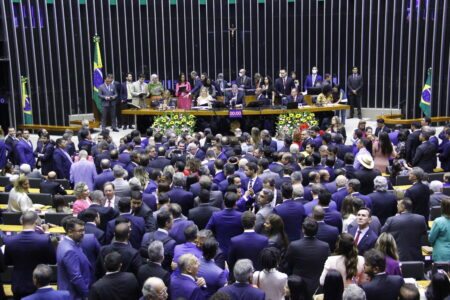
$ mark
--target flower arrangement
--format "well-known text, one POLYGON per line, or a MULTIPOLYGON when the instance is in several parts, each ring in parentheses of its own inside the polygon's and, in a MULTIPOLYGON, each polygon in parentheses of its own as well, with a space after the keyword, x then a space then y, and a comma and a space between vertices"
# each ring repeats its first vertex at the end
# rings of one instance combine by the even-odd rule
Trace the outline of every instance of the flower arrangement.
POLYGON ((294 131, 298 129, 302 130, 314 126, 318 125, 318 121, 315 117, 315 114, 311 112, 302 112, 298 113, 290 113, 280 114, 278 118, 278 123, 277 121, 276 128, 277 134, 283 133, 285 135, 292 135, 294 131))
POLYGON ((196 122, 196 117, 193 115, 186 115, 175 113, 164 113, 164 114, 155 118, 152 126, 156 132, 160 132, 164 134, 168 131, 171 131, 178 135, 185 133, 193 134, 196 122))

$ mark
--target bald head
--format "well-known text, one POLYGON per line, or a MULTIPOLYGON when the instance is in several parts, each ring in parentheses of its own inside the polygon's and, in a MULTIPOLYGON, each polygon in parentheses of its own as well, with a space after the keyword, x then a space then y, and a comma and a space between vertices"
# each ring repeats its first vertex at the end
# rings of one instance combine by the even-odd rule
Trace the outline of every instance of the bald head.
POLYGON ((130 225, 127 223, 119 223, 121 224, 117 224, 115 228, 115 235, 116 241, 121 242, 127 242, 129 238, 130 229, 130 225))
POLYGON ((82 150, 80 151, 79 152, 79 157, 80 159, 84 158, 84 159, 88 157, 88 154, 86 150, 82 150))
POLYGON ((56 172, 52 171, 50 171, 47 175, 48 179, 51 180, 56 179, 57 177, 57 176, 56 172))
POLYGON ((324 220, 324 215, 325 213, 323 207, 319 205, 316 205, 313 210, 313 217, 316 221, 320 221, 324 220))
POLYGON ((149 277, 145 282, 142 289, 142 293, 145 299, 166 299, 167 297, 167 288, 164 283, 160 278, 154 277, 149 277))

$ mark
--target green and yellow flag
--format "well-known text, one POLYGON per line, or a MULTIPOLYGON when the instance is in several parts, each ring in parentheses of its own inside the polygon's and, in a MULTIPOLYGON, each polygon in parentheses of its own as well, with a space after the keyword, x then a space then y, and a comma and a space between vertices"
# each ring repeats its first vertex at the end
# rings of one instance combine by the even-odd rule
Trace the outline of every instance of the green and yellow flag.
POLYGON ((28 78, 22 76, 21 79, 21 90, 22 98, 23 118, 23 124, 32 124, 33 122, 33 118, 31 104, 31 100, 28 95, 27 83, 28 79, 28 78))
POLYGON ((424 86, 422 90, 420 105, 419 105, 423 113, 426 117, 430 117, 431 115, 431 98, 432 94, 431 94, 432 74, 432 70, 430 67, 427 72, 427 78, 424 86))
POLYGON ((94 50, 93 73, 93 99, 96 106, 100 113, 102 112, 102 108, 101 101, 99 97, 98 89, 101 84, 103 84, 103 77, 102 68, 103 68, 101 56, 100 45, 100 37, 98 36, 94 36, 93 40, 94 44, 94 50))

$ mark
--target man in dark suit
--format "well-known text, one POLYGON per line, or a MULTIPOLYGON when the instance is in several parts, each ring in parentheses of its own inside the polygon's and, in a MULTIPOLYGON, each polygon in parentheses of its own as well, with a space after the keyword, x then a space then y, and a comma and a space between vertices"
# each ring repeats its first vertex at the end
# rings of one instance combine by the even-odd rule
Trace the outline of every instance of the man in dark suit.
POLYGON ((185 176, 181 173, 174 173, 172 180, 172 188, 167 194, 171 200, 171 203, 176 203, 181 206, 183 215, 187 216, 190 209, 194 207, 194 197, 192 193, 187 191, 184 189, 185 183, 185 176))
POLYGON ((15 152, 18 159, 18 163, 19 165, 23 164, 27 164, 30 165, 31 169, 35 168, 35 159, 33 150, 33 146, 31 140, 29 140, 29 131, 25 129, 26 130, 23 130, 22 136, 19 140, 15 145, 15 152))
POLYGON ((411 134, 408 135, 406 143, 406 161, 412 165, 412 161, 415 156, 415 154, 417 147, 421 144, 420 139, 421 130, 421 126, 420 122, 413 122, 411 125, 411 134))
POLYGON ((369 227, 371 220, 371 213, 370 209, 366 208, 361 208, 357 213, 357 218, 356 218, 358 226, 357 227, 353 227, 349 229, 349 233, 353 236, 358 249, 358 254, 362 255, 368 250, 374 247, 378 237, 376 233, 369 227))
POLYGON ((385 132, 389 134, 391 131, 385 124, 385 123, 384 119, 380 118, 378 119, 377 120, 377 126, 375 132, 375 136, 378 137, 381 132, 385 132))
POLYGON ((162 146, 158 147, 157 148, 158 157, 155 159, 149 162, 148 166, 152 168, 153 169, 158 169, 162 171, 166 166, 171 164, 170 160, 165 157, 166 151, 166 149, 162 146))
POLYGON ((148 232, 156 230, 155 221, 152 211, 144 202, 143 204, 142 194, 140 190, 132 190, 131 192, 131 196, 130 203, 131 207, 132 215, 136 217, 142 217, 145 223, 145 232, 148 232))
POLYGON ((104 183, 113 181, 115 179, 111 168, 111 164, 110 160, 105 158, 100 161, 100 165, 101 171, 94 179, 94 189, 99 190, 103 190, 103 187, 104 183))
POLYGON ((135 216, 130 213, 131 209, 130 200, 128 199, 121 199, 118 204, 120 215, 117 219, 113 219, 107 223, 105 242, 109 243, 112 241, 114 234, 116 222, 119 223, 118 218, 122 217, 120 223, 124 219, 128 220, 131 224, 130 244, 136 249, 140 249, 141 241, 145 231, 145 223, 143 218, 135 216))
POLYGON ((226 256, 228 255, 228 251, 231 238, 238 235, 242 233, 243 231, 241 220, 242 213, 239 212, 234 208, 238 199, 237 193, 227 192, 224 197, 224 201, 225 209, 221 211, 213 213, 207 225, 206 224, 206 229, 211 230, 214 234, 219 243, 219 246, 226 256))
POLYGON ((61 195, 66 195, 67 193, 62 184, 56 181, 55 182, 56 176, 56 172, 52 171, 48 173, 47 178, 47 179, 41 182, 40 185, 40 193, 52 194, 53 196, 58 194, 61 195))
MULTIPOLYGON (((115 209, 111 207, 107 207, 103 206, 103 199, 104 201, 103 193, 100 191, 96 190, 91 193, 90 196, 92 203, 89 207, 89 209, 92 209, 98 213, 100 217, 100 222, 98 225, 99 228, 105 232, 107 227, 108 222, 114 219, 119 216, 119 212, 115 210, 115 209)), ((105 190, 106 192, 107 188, 105 185, 105 190)), ((117 197, 115 197, 117 202, 117 197)))
POLYGON ((84 233, 84 222, 74 217, 66 217, 64 224, 64 228, 68 238, 64 238, 59 244, 57 249, 58 279, 58 290, 68 290, 72 299, 82 299, 87 298, 92 277, 93 269, 88 259, 79 245, 79 242, 83 239, 84 233))
POLYGON ((285 97, 286 97, 291 94, 291 90, 295 87, 295 83, 294 82, 288 75, 287 71, 285 69, 281 69, 279 72, 279 78, 276 79, 274 85, 274 89, 276 93, 276 97, 280 100, 285 97))
POLYGON ((201 288, 203 286, 206 284, 204 278, 197 278, 197 275, 199 267, 199 259, 192 254, 183 254, 178 261, 178 266, 179 272, 174 272, 171 277, 171 282, 170 289, 171 299, 177 299, 182 298, 194 300, 202 300, 206 299, 205 295, 201 288))
POLYGON ((331 200, 335 202, 336 204, 337 210, 340 211, 341 209, 342 203, 344 199, 348 194, 347 187, 346 187, 348 180, 344 175, 340 175, 336 177, 336 184, 337 190, 336 192, 332 194, 331 200))
POLYGON ((356 179, 352 179, 347 182, 347 191, 348 195, 350 195, 354 197, 357 197, 363 200, 364 202, 365 207, 372 208, 372 203, 371 198, 366 195, 362 195, 360 192, 361 186, 361 184, 359 180, 355 178, 356 179))
POLYGON ((413 167, 418 167, 422 168, 424 172, 428 173, 432 173, 434 168, 436 168, 437 162, 437 156, 436 158, 437 150, 437 146, 433 143, 429 141, 431 134, 431 127, 427 126, 422 127, 422 132, 419 137, 421 144, 417 148, 415 153, 413 157, 412 164, 413 167))
POLYGON ((262 89, 260 88, 256 88, 255 92, 256 100, 254 100, 260 104, 258 105, 265 106, 270 106, 271 102, 271 99, 267 98, 262 92, 262 89))
POLYGON ((244 191, 249 191, 251 197, 255 197, 253 196, 258 193, 262 190, 263 186, 263 183, 261 179, 257 176, 258 168, 257 164, 252 162, 249 162, 245 167, 245 174, 247 178, 242 183, 242 187, 244 191))
POLYGON ((115 227, 115 239, 110 245, 106 245, 100 248, 100 252, 98 256, 96 268, 96 277, 100 278, 108 271, 105 267, 105 259, 108 254, 116 251, 122 256, 121 271, 124 272, 130 272, 137 275, 139 269, 142 264, 142 260, 140 255, 138 251, 131 246, 129 242, 130 231, 130 227, 128 222, 124 222, 122 223, 118 223, 115 227))
POLYGON ((155 277, 159 278, 163 281, 166 286, 170 286, 170 273, 163 268, 162 265, 165 257, 164 252, 164 246, 162 242, 158 240, 154 240, 148 247, 148 259, 146 263, 140 266, 137 276, 139 286, 143 286, 146 280, 151 277, 155 277))
POLYGON ((293 88, 291 91, 290 95, 287 96, 283 104, 283 105, 287 105, 289 103, 297 103, 301 105, 307 105, 306 101, 304 99, 303 95, 298 92, 297 88, 293 88))
POLYGON ((215 88, 216 86, 217 96, 222 96, 224 95, 224 91, 228 86, 228 84, 226 80, 224 80, 224 78, 223 73, 219 73, 217 76, 216 80, 214 82, 215 88))
POLYGON ((311 74, 308 74, 306 77, 303 88, 304 88, 304 91, 307 91, 308 88, 316 87, 320 87, 321 86, 323 81, 323 77, 319 74, 318 73, 318 68, 315 66, 313 66, 311 72, 311 74))
POLYGON ((79 131, 78 135, 79 141, 78 145, 78 149, 79 151, 84 150, 90 155, 91 155, 91 151, 94 144, 91 138, 89 128, 83 128, 79 131))
POLYGON ((372 204, 372 214, 378 217, 382 225, 384 225, 385 221, 390 217, 395 215, 397 212, 397 204, 396 195, 393 193, 387 192, 388 186, 387 179, 382 176, 377 176, 374 180, 374 187, 375 191, 373 193, 366 195, 371 198, 372 204))
POLYGON ((240 69, 239 72, 239 74, 236 80, 236 83, 239 88, 246 89, 251 89, 252 87, 252 81, 250 77, 246 76, 246 70, 244 69, 240 69))
POLYGON ((12 165, 17 165, 18 163, 18 159, 16 154, 15 153, 15 147, 19 140, 16 136, 16 131, 14 127, 9 127, 8 130, 8 134, 5 139, 5 145, 8 152, 8 159, 14 164, 12 165))
POLYGON ((182 244, 186 242, 185 229, 192 225, 196 225, 192 221, 188 220, 182 215, 182 211, 181 206, 176 203, 171 203, 169 209, 172 214, 173 218, 173 223, 171 228, 169 232, 169 235, 176 241, 177 245, 182 244))
POLYGON ((365 273, 371 278, 371 281, 362 284, 361 287, 365 292, 367 300, 391 299, 394 300, 398 299, 400 293, 400 289, 404 283, 404 281, 402 277, 398 275, 387 275, 385 272, 386 262, 385 255, 377 249, 368 250, 364 255, 365 262, 364 269, 365 273))
POLYGON ((301 239, 293 242, 288 246, 283 267, 283 271, 289 275, 294 274, 300 276, 305 281, 308 288, 308 294, 309 296, 313 295, 319 285, 319 281, 325 262, 330 254, 330 250, 328 244, 316 238, 316 235, 318 231, 318 225, 316 221, 311 218, 306 218, 302 225, 304 237, 301 239))
POLYGON ((343 225, 342 218, 341 214, 338 212, 331 201, 331 195, 327 190, 323 189, 319 191, 318 196, 318 205, 319 205, 323 208, 324 212, 324 222, 329 225, 336 227, 338 229, 339 233, 342 232, 343 225))
POLYGON ((202 80, 201 80, 196 71, 192 71, 190 74, 191 78, 193 82, 192 89, 189 93, 188 95, 191 96, 192 94, 193 99, 195 99, 199 96, 200 92, 200 90, 203 86, 202 80))
POLYGON ((70 180, 70 168, 72 164, 72 160, 69 154, 65 151, 66 145, 66 140, 62 138, 58 138, 56 141, 56 146, 58 147, 54 150, 53 157, 53 162, 55 169, 58 178, 62 179, 63 178, 69 180, 70 180))
POLYGON ((361 97, 363 84, 363 80, 362 76, 358 73, 358 69, 356 66, 352 68, 352 74, 348 77, 347 84, 347 90, 349 105, 351 106, 350 113, 350 118, 354 118, 354 108, 356 107, 357 108, 358 118, 361 119, 361 97))
POLYGON ((410 199, 406 198, 398 202, 398 215, 388 218, 381 231, 391 233, 396 241, 400 259, 400 261, 419 261, 423 260, 421 249, 421 242, 422 238, 427 232, 427 225, 424 217, 420 215, 411 212, 413 206, 410 199))
POLYGON ((225 102, 226 106, 231 107, 243 107, 244 105, 244 94, 241 90, 240 92, 236 84, 232 84, 231 91, 225 93, 225 102))
POLYGON ((374 180, 377 176, 381 176, 380 170, 374 168, 374 161, 371 155, 361 155, 357 157, 357 158, 362 168, 355 172, 355 178, 360 181, 360 193, 364 195, 368 195, 374 191, 374 180))
POLYGON ((278 214, 283 220, 285 226, 285 230, 288 237, 291 242, 297 240, 301 238, 301 225, 305 216, 305 210, 303 206, 300 202, 292 200, 293 188, 291 184, 287 183, 283 183, 281 186, 281 190, 283 201, 283 203, 277 206, 273 209, 273 213, 278 214))
POLYGON ((120 91, 119 100, 121 101, 117 101, 117 120, 119 129, 122 125, 124 130, 128 128, 133 129, 135 128, 132 125, 130 116, 122 115, 121 110, 127 109, 127 104, 132 102, 133 97, 131 92, 133 83, 133 77, 132 73, 127 73, 125 76, 125 81, 121 83, 120 87, 120 91))
POLYGON ((210 197, 210 191, 205 189, 201 189, 198 196, 199 200, 199 204, 197 207, 190 209, 188 215, 188 219, 193 221, 197 225, 200 230, 204 229, 213 213, 221 210, 209 203, 210 197))
POLYGON ((237 260, 246 258, 251 260, 256 270, 260 270, 261 268, 259 260, 259 255, 262 249, 268 246, 268 238, 255 232, 254 228, 256 219, 255 214, 249 211, 245 211, 242 215, 241 219, 244 232, 241 234, 232 238, 231 238, 228 257, 228 264, 232 270, 237 260))
POLYGON ((449 172, 450 170, 450 143, 447 141, 450 139, 450 128, 448 128, 443 131, 444 135, 442 136, 442 132, 439 136, 447 140, 446 142, 443 141, 439 146, 439 148, 442 148, 439 155, 439 159, 441 163, 441 168, 443 168, 444 172, 449 172))
POLYGON ((92 285, 89 294, 89 299, 95 300, 110 299, 138 299, 140 294, 140 290, 138 282, 136 278, 133 274, 123 271, 123 266, 126 262, 123 256, 120 252, 112 251, 104 257, 104 267, 107 273, 100 279, 92 285))
POLYGON ((38 146, 35 150, 35 154, 38 159, 38 164, 40 164, 41 168, 41 172, 43 176, 46 176, 50 171, 54 170, 53 163, 53 154, 55 146, 55 145, 54 141, 50 139, 49 133, 45 133, 40 136, 40 141, 38 142, 38 146))
POLYGON ((423 170, 418 167, 414 167, 409 173, 409 180, 413 183, 411 187, 407 189, 404 196, 412 200, 412 208, 411 212, 424 216, 426 220, 428 220, 429 214, 429 208, 430 190, 428 186, 421 181, 424 179, 425 174, 423 170))
POLYGON ((227 294, 231 299, 238 300, 261 300, 265 299, 265 293, 261 290, 253 286, 252 283, 254 269, 251 260, 247 259, 242 259, 237 261, 233 270, 233 274, 236 281, 234 284, 231 284, 221 288, 219 291, 227 294))
POLYGON ((316 235, 316 238, 327 243, 328 243, 331 252, 334 252, 336 242, 338 238, 339 233, 339 229, 334 226, 326 224, 324 220, 325 214, 324 208, 318 205, 313 208, 313 216, 314 220, 318 223, 318 231, 316 235))
POLYGON ((116 100, 118 95, 116 87, 113 83, 113 74, 108 74, 105 79, 104 84, 100 85, 98 89, 98 93, 101 100, 102 106, 102 119, 101 123, 102 129, 106 129, 106 123, 108 114, 110 115, 113 131, 118 132, 116 120, 116 100))
POLYGON ((71 298, 69 291, 55 291, 50 285, 49 287, 52 275, 52 270, 48 265, 44 264, 40 264, 36 266, 33 272, 33 282, 37 290, 34 294, 21 299, 28 300, 70 300, 71 298))
POLYGON ((12 275, 12 290, 15 298, 20 299, 35 292, 36 288, 33 284, 32 275, 34 268, 39 264, 53 264, 56 262, 55 249, 48 235, 37 233, 35 230, 39 216, 33 211, 26 211, 21 217, 21 221, 23 226, 23 230, 20 234, 5 237, 4 242, 5 246, 4 257, 6 265, 12 265, 14 269, 12 275))

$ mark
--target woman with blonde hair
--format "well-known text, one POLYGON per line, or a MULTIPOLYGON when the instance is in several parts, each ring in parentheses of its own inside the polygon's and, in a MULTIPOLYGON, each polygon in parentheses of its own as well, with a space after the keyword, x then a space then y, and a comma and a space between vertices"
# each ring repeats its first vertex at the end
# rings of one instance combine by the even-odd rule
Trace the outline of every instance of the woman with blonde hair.
POLYGON ((333 116, 331 119, 331 125, 328 129, 327 131, 333 134, 333 133, 336 134, 338 133, 342 135, 343 137, 343 143, 344 145, 347 137, 345 127, 338 116, 333 116))
POLYGON ((202 87, 200 91, 200 94, 197 99, 197 106, 211 106, 213 101, 214 101, 213 97, 209 94, 208 88, 204 87, 202 87))
POLYGON ((255 127, 252 127, 251 130, 251 143, 254 147, 255 150, 261 143, 261 139, 260 132, 259 128, 255 127))
POLYGON ((86 183, 82 182, 80 182, 75 185, 74 190, 74 195, 76 196, 77 200, 74 202, 73 207, 73 213, 75 216, 79 214, 82 211, 88 208, 92 203, 89 197, 90 193, 89 187, 88 187, 86 183))
POLYGON ((376 249, 385 254, 386 266, 385 270, 386 274, 391 275, 400 275, 401 277, 401 272, 399 263, 399 259, 397 247, 395 240, 391 234, 384 232, 379 236, 375 245, 375 249, 376 249))
POLYGON ((23 212, 27 211, 34 210, 32 200, 28 197, 29 182, 28 178, 24 175, 20 175, 14 183, 14 188, 9 192, 8 205, 8 211, 17 212, 23 212))
POLYGON ((145 190, 149 182, 149 175, 145 168, 141 166, 137 166, 133 171, 134 178, 138 179, 139 183, 143 190, 145 190))

